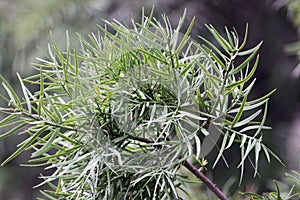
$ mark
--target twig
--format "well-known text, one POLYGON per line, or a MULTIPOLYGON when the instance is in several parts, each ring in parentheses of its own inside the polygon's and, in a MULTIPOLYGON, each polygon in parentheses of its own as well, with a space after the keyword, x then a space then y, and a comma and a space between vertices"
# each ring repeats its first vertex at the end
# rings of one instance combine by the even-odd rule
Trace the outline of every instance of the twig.
POLYGON ((187 161, 185 161, 184 164, 184 166, 196 176, 203 181, 203 183, 207 185, 216 196, 221 200, 228 200, 228 199, 224 193, 218 188, 216 184, 215 184, 209 179, 200 171, 193 165, 187 161))
MULTIPOLYGON (((201 180, 205 184, 206 184, 209 189, 221 200, 228 200, 228 199, 224 193, 208 178, 200 171, 193 165, 186 160, 185 162, 184 160, 184 166, 201 180)), ((109 135, 111 136, 115 136, 120 137, 126 135, 126 138, 150 144, 155 144, 155 142, 153 140, 145 138, 134 136, 127 133, 123 133, 122 135, 117 134, 112 130, 111 129, 109 135)), ((207 124, 208 126, 210 122, 210 116, 207 121, 206 120, 204 124, 202 124, 202 127, 206 128, 207 124)), ((160 145, 154 145, 155 148, 159 148, 162 146, 160 145)), ((113 127, 114 121, 111 121, 112 125, 110 128, 110 129, 113 127)))
MULTIPOLYGON (((215 184, 208 178, 199 170, 193 165, 189 162, 188 161, 184 161, 184 166, 201 180, 205 184, 206 184, 209 189, 221 200, 228 200, 228 199, 224 193, 218 188, 216 184, 215 184)), ((154 141, 148 139, 136 137, 135 136, 127 135, 130 139, 141 141, 147 143, 154 143, 154 141)))

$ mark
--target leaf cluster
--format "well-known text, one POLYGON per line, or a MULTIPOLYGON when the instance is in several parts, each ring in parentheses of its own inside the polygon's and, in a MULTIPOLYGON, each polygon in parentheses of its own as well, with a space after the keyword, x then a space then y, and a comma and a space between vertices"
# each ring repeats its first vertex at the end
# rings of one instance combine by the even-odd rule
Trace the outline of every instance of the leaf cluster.
POLYGON ((300 173, 295 171, 294 170, 292 174, 288 173, 286 175, 289 179, 293 181, 297 185, 292 185, 288 191, 286 192, 281 189, 277 181, 274 181, 274 184, 276 191, 275 191, 261 195, 256 194, 252 193, 242 193, 247 196, 252 200, 285 200, 298 199, 300 198, 300 194, 299 192, 295 192, 295 188, 296 186, 300 186, 300 173))

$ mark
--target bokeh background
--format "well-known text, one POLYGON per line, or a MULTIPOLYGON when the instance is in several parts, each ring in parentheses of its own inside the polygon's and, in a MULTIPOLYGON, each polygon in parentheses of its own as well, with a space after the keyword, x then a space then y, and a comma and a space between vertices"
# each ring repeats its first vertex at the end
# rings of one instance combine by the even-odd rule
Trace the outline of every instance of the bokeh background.
MULTIPOLYGON (((247 46, 251 47, 263 40, 263 45, 260 51, 261 60, 256 75, 257 83, 252 93, 253 98, 258 97, 277 87, 277 91, 270 100, 267 125, 273 126, 273 130, 265 134, 265 140, 273 151, 283 160, 287 167, 286 169, 276 161, 268 164, 262 159, 260 171, 262 178, 249 181, 252 174, 247 174, 241 190, 249 188, 253 191, 262 192, 271 189, 270 183, 272 179, 283 179, 285 172, 294 169, 299 171, 300 160, 300 68, 298 56, 300 48, 299 36, 300 18, 300 0, 176 0, 56 0, 0 0, 0 73, 17 88, 19 87, 16 77, 16 71, 25 77, 35 72, 31 66, 32 62, 38 62, 35 57, 44 57, 47 51, 47 46, 51 39, 50 34, 63 49, 65 45, 65 32, 68 31, 76 46, 76 32, 86 37, 88 33, 97 31, 97 24, 102 25, 102 19, 112 20, 116 19, 122 22, 130 23, 132 16, 138 21, 141 14, 141 8, 144 7, 147 13, 155 5, 155 14, 158 18, 161 13, 166 13, 175 25, 185 8, 187 9, 187 24, 193 16, 197 17, 192 34, 195 38, 200 34, 209 36, 204 24, 213 24, 220 32, 226 26, 230 29, 234 28, 243 36, 247 22, 249 25, 249 34, 247 46)), ((31 188, 42 180, 38 178, 44 167, 31 168, 27 167, 20 167, 20 164, 26 164, 31 152, 26 152, 5 166, 0 168, 0 200, 30 200, 40 196, 38 189, 31 188)), ((233 182, 238 179, 239 172, 235 170, 238 153, 233 150, 227 154, 228 161, 233 163, 228 170, 221 164, 215 169, 207 173, 219 186, 224 187, 232 193, 236 191, 237 187, 233 182)), ((0 142, 0 163, 16 149, 16 145, 26 136, 15 135, 0 142)), ((0 99, 0 105, 4 106, 4 101, 0 99)), ((6 130, 1 129, 0 134, 6 130)), ((39 88, 31 88, 36 91, 39 88)), ((1 93, 5 92, 1 89, 1 93)))

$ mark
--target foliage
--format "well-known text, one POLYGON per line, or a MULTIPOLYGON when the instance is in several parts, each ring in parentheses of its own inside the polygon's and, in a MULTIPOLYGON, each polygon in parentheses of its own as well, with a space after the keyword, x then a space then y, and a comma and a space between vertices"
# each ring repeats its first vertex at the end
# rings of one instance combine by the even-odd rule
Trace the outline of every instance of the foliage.
MULTIPOLYGON (((0 42, 1 46, 0 51, 0 67, 3 75, 5 73, 7 80, 12 80, 11 74, 13 74, 17 71, 27 75, 32 74, 33 70, 27 66, 32 62, 32 57, 41 57, 43 56, 41 52, 36 46, 42 49, 46 49, 49 37, 44 37, 49 34, 49 30, 51 30, 53 35, 57 37, 57 43, 64 43, 64 41, 60 41, 58 36, 63 35, 66 29, 72 32, 78 32, 84 34, 88 33, 94 28, 96 23, 102 18, 111 18, 110 13, 107 11, 113 3, 118 3, 118 1, 111 1, 103 0, 99 1, 87 0, 66 0, 62 2, 57 0, 45 3, 44 1, 30 0, 25 1, 19 0, 14 1, 1 1, 0 6, 0 22, 1 26, 0 33, 0 42)), ((78 40, 75 36, 73 40, 78 40)))
POLYGON ((289 16, 297 27, 299 27, 300 25, 300 5, 299 1, 295 0, 290 0, 286 2, 285 1, 288 10, 288 14, 289 16))
MULTIPOLYGON (((286 2, 285 1, 285 6, 286 6, 288 11, 288 15, 293 22, 296 28, 297 26, 298 30, 300 26, 300 2, 295 0, 291 0, 286 2)), ((299 41, 288 44, 287 44, 285 48, 285 51, 290 54, 295 54, 299 56, 300 46, 300 42, 299 41)), ((299 78, 300 76, 300 64, 298 64, 292 72, 292 76, 295 78, 299 78)))
MULTIPOLYGON (((246 195, 252 200, 284 200, 299 199, 300 197, 300 193, 294 193, 294 191, 295 185, 292 186, 289 191, 284 194, 284 192, 282 192, 277 181, 274 181, 274 186, 275 184, 276 191, 268 193, 261 195, 256 194, 252 193, 243 193, 246 195)), ((293 174, 287 174, 288 177, 295 182, 298 187, 300 186, 300 173, 294 171, 293 174)))
POLYGON ((180 32, 185 20, 185 13, 174 30, 167 17, 163 15, 162 22, 152 17, 153 12, 148 17, 143 13, 141 23, 132 20, 131 28, 117 21, 112 22, 106 21, 104 27, 99 27, 99 32, 90 34, 87 40, 79 35, 81 50, 73 49, 68 34, 66 35, 67 47, 65 52, 60 51, 55 41, 49 46, 49 52, 46 59, 40 59, 33 67, 40 72, 25 79, 17 74, 24 95, 20 98, 11 85, 1 76, 2 84, 8 95, 1 95, 9 104, 0 110, 8 116, 0 122, 0 128, 11 127, 10 131, 0 135, 0 140, 16 133, 28 135, 28 138, 18 145, 18 149, 2 163, 2 167, 22 152, 29 149, 33 151, 29 165, 45 165, 47 169, 54 169, 53 175, 42 177, 44 181, 40 185, 47 184, 53 189, 41 192, 49 199, 180 199, 180 191, 188 195, 188 184, 190 180, 180 173, 188 159, 205 157, 214 146, 220 149, 214 163, 214 167, 221 158, 227 163, 222 153, 236 143, 240 146, 240 162, 237 167, 241 168, 241 181, 243 176, 245 161, 250 161, 254 168, 254 176, 258 173, 259 157, 263 153, 270 162, 270 155, 275 156, 270 149, 263 144, 263 131, 271 128, 265 125, 269 97, 274 91, 254 100, 248 100, 248 96, 255 82, 252 78, 258 65, 259 58, 257 54, 261 43, 250 49, 244 50, 247 38, 247 29, 242 42, 235 30, 231 31, 225 28, 225 38, 212 25, 206 26, 218 44, 199 36, 200 43, 190 39, 190 32, 194 23, 193 19, 184 34, 180 32), (33 93, 26 87, 31 84, 39 86, 39 90, 33 93), (217 147, 217 140, 221 135, 221 146, 217 147), (254 155, 254 160, 250 160, 250 155, 254 155), (214 139, 210 143, 207 139, 214 139))

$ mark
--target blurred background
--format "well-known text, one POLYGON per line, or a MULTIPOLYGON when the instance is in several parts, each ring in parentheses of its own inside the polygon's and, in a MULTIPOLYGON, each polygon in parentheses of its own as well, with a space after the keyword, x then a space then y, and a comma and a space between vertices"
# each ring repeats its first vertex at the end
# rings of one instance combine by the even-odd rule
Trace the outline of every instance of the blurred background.
MULTIPOLYGON (((274 128, 263 136, 269 147, 286 163, 287 169, 275 161, 269 164, 262 160, 260 171, 262 178, 249 181, 253 173, 247 173, 244 183, 239 190, 251 187, 251 191, 261 192, 270 190, 270 183, 272 179, 282 179, 285 172, 294 169, 299 171, 300 163, 300 68, 299 60, 300 48, 299 30, 300 24, 300 0, 294 0, 167 0, 50 0, 0 0, 0 71, 3 76, 18 88, 18 83, 16 79, 16 72, 20 73, 23 78, 35 72, 30 63, 37 62, 36 57, 43 57, 47 51, 47 44, 51 42, 50 31, 58 44, 65 47, 65 34, 67 30, 76 43, 76 33, 86 36, 90 32, 97 31, 97 24, 102 24, 102 19, 116 19, 120 21, 129 23, 132 17, 139 21, 142 6, 148 13, 154 4, 155 14, 158 18, 161 13, 166 13, 175 26, 186 7, 187 11, 187 25, 193 16, 197 17, 192 34, 195 38, 199 34, 209 36, 203 24, 213 24, 220 32, 226 26, 231 30, 234 26, 242 38, 247 22, 249 27, 248 47, 252 47, 263 39, 263 45, 260 51, 260 65, 255 75, 257 78, 256 85, 252 93, 253 98, 260 96, 277 87, 276 93, 271 98, 268 115, 268 124, 274 128)), ((20 167, 20 163, 26 164, 31 153, 27 152, 18 157, 12 162, 0 168, 0 200, 32 200, 40 195, 37 189, 31 188, 41 181, 38 177, 42 172, 43 168, 20 167)), ((235 169, 239 154, 233 150, 227 153, 227 160, 232 163, 229 169, 225 168, 222 163, 215 169, 206 173, 219 185, 234 194, 238 186, 232 183, 238 179, 239 172, 235 169)), ((24 136, 15 135, 0 142, 0 163, 13 152, 24 136)), ((4 102, 0 99, 0 105, 4 106, 4 102)), ((35 90, 39 88, 31 88, 35 90)))

